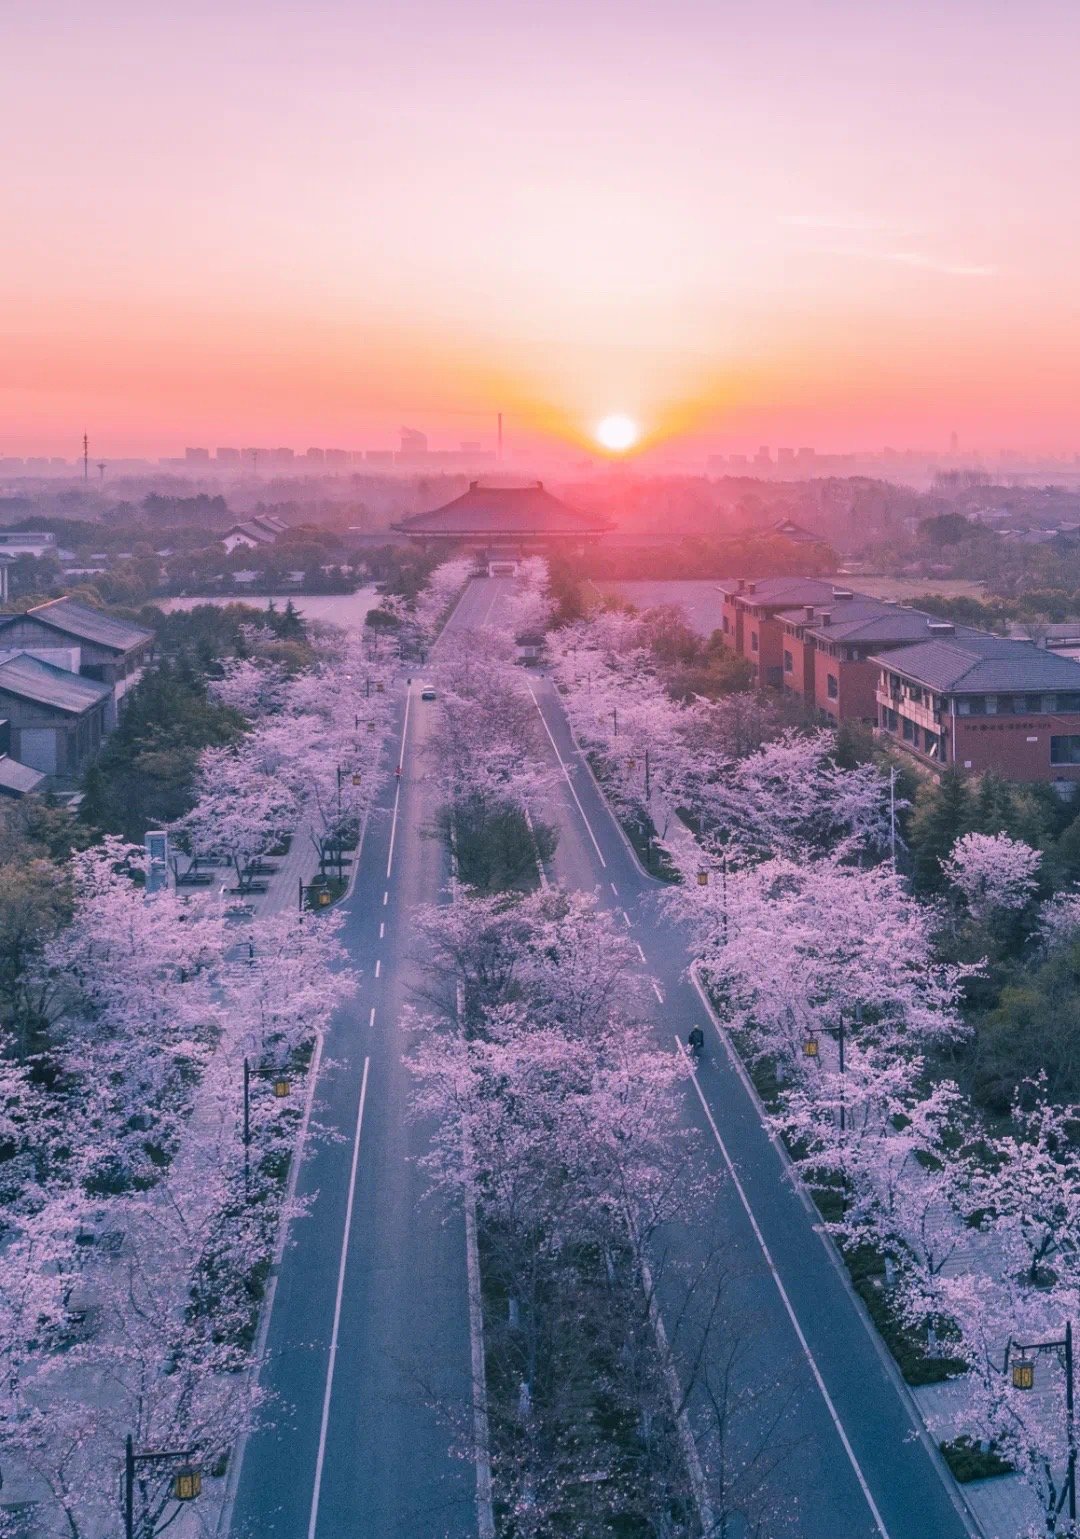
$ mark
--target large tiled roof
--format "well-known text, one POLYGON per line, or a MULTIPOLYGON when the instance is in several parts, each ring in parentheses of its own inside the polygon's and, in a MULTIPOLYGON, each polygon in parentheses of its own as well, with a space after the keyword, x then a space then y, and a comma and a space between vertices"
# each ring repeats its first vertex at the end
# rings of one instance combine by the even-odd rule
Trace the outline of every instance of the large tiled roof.
POLYGON ((474 481, 464 494, 443 506, 405 518, 392 527, 410 536, 458 537, 503 535, 526 536, 589 536, 605 532, 612 524, 604 516, 582 512, 569 506, 545 490, 541 481, 524 488, 483 487, 474 481))
MULTIPOLYGON (((851 598, 837 600, 814 607, 830 612, 829 624, 825 624, 819 612, 813 621, 806 620, 804 608, 785 611, 777 615, 780 620, 802 625, 808 633, 826 641, 888 645, 892 643, 935 639, 933 627, 947 623, 930 614, 867 596, 856 595, 851 598)), ((966 637, 983 635, 972 627, 954 626, 948 636, 966 637)))
POLYGON ((717 585, 730 596, 742 598, 749 604, 772 608, 812 604, 830 607, 834 601, 834 584, 828 580, 798 576, 778 576, 747 581, 743 581, 741 588, 738 580, 720 580, 717 585))
POLYGON ((961 635, 919 643, 899 649, 880 652, 874 658, 879 664, 935 690, 953 693, 987 693, 1035 690, 1080 692, 1080 664, 1026 641, 1013 640, 967 631, 961 635))
POLYGON ((131 622, 116 617, 67 597, 62 597, 36 606, 27 612, 30 616, 58 629, 68 635, 118 651, 123 652, 153 640, 153 632, 131 622))
POLYGON ((71 714, 80 714, 110 695, 110 686, 44 662, 25 653, 18 653, 0 662, 0 691, 71 714))

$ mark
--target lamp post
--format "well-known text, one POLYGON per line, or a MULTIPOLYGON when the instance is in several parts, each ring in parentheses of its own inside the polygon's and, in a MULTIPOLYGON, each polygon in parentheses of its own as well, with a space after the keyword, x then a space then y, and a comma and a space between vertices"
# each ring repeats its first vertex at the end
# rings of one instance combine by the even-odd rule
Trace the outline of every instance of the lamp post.
MULTIPOLYGON (((134 1489, 137 1466, 179 1459, 185 1461, 177 1471, 172 1483, 172 1498, 178 1502, 187 1502, 195 1499, 201 1493, 201 1472, 189 1462, 195 1451, 191 1449, 165 1450, 153 1450, 140 1453, 135 1452, 132 1435, 128 1433, 125 1444, 124 1502, 125 1539, 136 1539, 134 1504, 134 1489)), ((147 1539, 141 1533, 138 1539, 147 1539)))
POLYGON ((1047 1351, 1064 1352, 1064 1362, 1068 1465, 1067 1482, 1056 1507, 1058 1513, 1068 1500, 1068 1513, 1071 1523, 1075 1523, 1077 1513, 1076 1502, 1076 1444, 1074 1414, 1074 1378, 1071 1322, 1066 1322, 1064 1339, 1024 1344, 1010 1341, 1006 1347, 1005 1368, 1008 1372, 1010 1353, 1014 1347, 1019 1355, 1011 1363, 1011 1380, 1013 1388, 1025 1392, 1033 1389, 1035 1384, 1035 1355, 1047 1351))
POLYGON ((618 738, 618 722, 617 707, 612 709, 613 723, 613 733, 614 737, 618 738))
MULTIPOLYGON (((804 1056, 814 1061, 819 1058, 820 1045, 817 1039, 819 1033, 823 1032, 836 1038, 838 1046, 839 1068, 841 1079, 840 1102, 840 1130, 842 1134, 846 1131, 846 1111, 843 1086, 843 1079, 845 1071, 845 1023, 842 1014, 836 1027, 822 1026, 809 1029, 803 1045, 804 1056)), ((855 1025, 861 1024, 861 1004, 855 1004, 855 1025)))
POLYGON ((245 1195, 249 1192, 250 1174, 250 1144, 251 1140, 250 1117, 250 1082, 252 1075, 273 1080, 273 1094, 276 1099, 283 1099, 291 1093, 291 1084, 284 1071, 267 1068, 251 1070, 249 1060, 245 1055, 243 1062, 243 1130, 245 1195))

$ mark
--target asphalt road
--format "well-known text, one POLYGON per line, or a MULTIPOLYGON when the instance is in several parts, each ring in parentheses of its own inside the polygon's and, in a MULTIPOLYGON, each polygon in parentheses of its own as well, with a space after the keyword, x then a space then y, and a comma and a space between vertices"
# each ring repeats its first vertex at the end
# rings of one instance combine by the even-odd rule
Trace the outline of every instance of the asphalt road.
MULTIPOLYGON (((732 1273, 732 1302, 750 1323, 738 1373, 738 1387, 748 1393, 775 1386, 788 1401, 774 1435, 783 1450, 779 1480, 799 1539, 965 1539, 971 1532, 883 1355, 883 1349, 866 1324, 775 1146, 764 1131, 752 1094, 712 1026, 687 972, 686 938, 659 908, 660 885, 645 874, 624 839, 577 748, 556 691, 546 677, 532 676, 531 685, 553 757, 557 756, 566 771, 550 811, 560 837, 549 875, 565 886, 596 891, 640 947, 644 967, 656 983, 658 1040, 674 1049, 696 1022, 707 1029, 706 1058, 686 1095, 686 1113, 725 1179, 716 1203, 703 1212, 699 1235, 666 1237, 672 1254, 720 1247, 732 1273)), ((474 582, 476 608, 496 624, 500 615, 499 582, 474 582)), ((674 1280, 667 1297, 690 1352, 695 1334, 674 1280)))
MULTIPOLYGON (((240 1539, 454 1539, 477 1531, 474 1470, 454 1454, 457 1415, 468 1405, 470 1354, 464 1223, 423 1198, 425 1182, 413 1163, 426 1146, 426 1129, 409 1122, 399 1016, 419 975, 409 933, 409 910, 444 893, 447 875, 441 848, 425 832, 434 809, 424 778, 425 713, 413 684, 396 820, 393 784, 366 832, 355 890, 346 903, 346 941, 363 975, 360 995, 334 1020, 316 1115, 337 1137, 313 1142, 298 1187, 314 1200, 281 1264, 262 1380, 279 1398, 278 1419, 248 1441, 230 1531, 240 1539)), ((799 1539, 960 1539, 969 1533, 893 1378, 759 1120, 751 1095, 709 1025, 708 1053, 685 1099, 685 1113, 725 1180, 695 1233, 667 1237, 673 1254, 720 1246, 732 1269, 740 1315, 752 1321, 737 1374, 741 1390, 778 1385, 787 1399, 774 1438, 782 1452, 780 1476, 799 1539)), ((658 1038, 671 1048, 707 1015, 687 976, 684 938, 657 908, 657 887, 631 854, 576 749, 557 696, 546 678, 529 675, 550 748, 566 769, 549 811, 560 836, 550 875, 568 886, 597 891, 639 945, 644 967, 656 982, 658 1038)), ((499 622, 508 581, 473 581, 450 621, 451 629, 499 622)), ((676 1343, 692 1340, 693 1311, 665 1275, 662 1291, 676 1343)))
POLYGON ((414 680, 398 729, 405 734, 400 786, 392 780, 366 830, 354 890, 345 903, 345 942, 362 975, 359 995, 337 1014, 328 1036, 314 1120, 325 1130, 310 1142, 297 1189, 311 1210, 294 1224, 278 1277, 261 1382, 278 1398, 270 1422, 247 1442, 229 1530, 238 1539, 453 1539, 476 1533, 475 1472, 453 1452, 462 1413, 472 1396, 464 1220, 424 1197, 426 1182, 414 1161, 427 1148, 427 1130, 407 1119, 408 1083, 400 1018, 418 976, 408 918, 415 905, 436 900, 446 892, 447 872, 441 845, 426 834, 434 810, 425 781, 426 712, 414 680))

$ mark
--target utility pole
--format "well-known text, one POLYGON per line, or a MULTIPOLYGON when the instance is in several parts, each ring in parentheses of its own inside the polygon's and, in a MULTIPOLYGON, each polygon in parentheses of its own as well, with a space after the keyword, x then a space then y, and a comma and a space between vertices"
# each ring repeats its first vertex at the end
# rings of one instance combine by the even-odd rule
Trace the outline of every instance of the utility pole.
POLYGON ((89 463, 88 456, 88 434, 84 432, 83 441, 84 482, 88 480, 88 467, 89 463))
POLYGON ((891 860, 894 873, 896 869, 897 843, 896 818, 896 777, 897 773, 896 766, 892 765, 890 771, 890 836, 891 860))

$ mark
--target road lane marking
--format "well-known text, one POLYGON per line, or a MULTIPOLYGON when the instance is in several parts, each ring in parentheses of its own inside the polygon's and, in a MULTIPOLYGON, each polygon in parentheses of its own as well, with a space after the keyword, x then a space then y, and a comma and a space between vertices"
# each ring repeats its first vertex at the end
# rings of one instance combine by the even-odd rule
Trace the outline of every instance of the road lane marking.
POLYGON ((376 1013, 375 1007, 371 1007, 369 1017, 369 1028, 373 1027, 374 1025, 376 1013))
POLYGON ((530 683, 528 689, 564 775, 566 782, 593 844, 602 867, 606 868, 607 864, 571 779, 568 768, 559 750, 530 683))
POLYGON ((385 923, 381 921, 379 929, 379 938, 381 939, 385 938, 385 923))
POLYGON ((388 902, 389 895, 388 891, 384 891, 383 900, 383 907, 387 906, 388 902))
POLYGON ((621 910, 624 921, 628 927, 632 927, 632 922, 625 910, 626 909, 621 910))
MULTIPOLYGON (((402 782, 400 774, 397 779, 393 809, 386 876, 388 881, 391 876, 402 782)), ((411 702, 411 687, 407 692, 402 734, 397 763, 402 770, 405 762, 405 752, 411 702)))
POLYGON ((483 1331, 483 1316, 481 1282, 478 1253, 475 1195, 470 1187, 465 1194, 465 1214, 471 1365, 473 1380, 473 1408, 476 1474, 476 1502, 479 1539, 496 1539, 493 1512, 493 1488, 489 1444, 489 1425, 483 1331))
POLYGON ((664 996, 660 987, 654 979, 652 986, 658 1000, 663 1004, 664 996))
POLYGON ((614 882, 609 883, 612 893, 618 898, 619 895, 618 890, 614 882))
POLYGON ((634 942, 638 951, 642 963, 646 963, 647 959, 640 942, 634 942))
POLYGON ((365 1056, 353 1146, 344 1229, 339 1264, 329 1357, 323 1400, 321 1421, 307 1539, 315 1539, 324 1462, 335 1364, 338 1345, 348 1247, 350 1237, 356 1185, 362 1126, 367 1093, 370 1059, 365 1056))
MULTIPOLYGON (((699 1083, 696 1069, 691 1066, 691 1080, 729 1174, 811 1371, 882 1539, 891 1539, 809 1345, 729 1153, 699 1083)), ((680 1037, 676 1035, 677 1049, 685 1055, 685 1049, 680 1037)))
POLYGON ((379 978, 381 974, 381 959, 377 959, 375 966, 375 978, 379 978))

